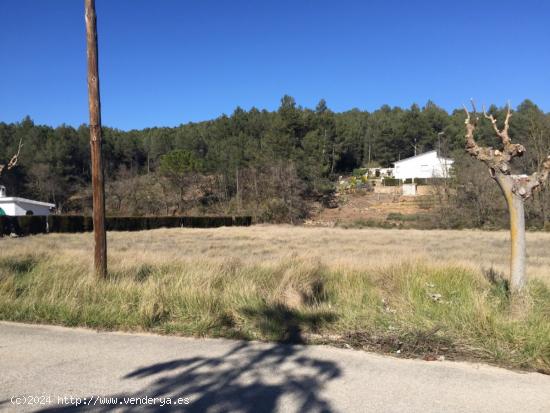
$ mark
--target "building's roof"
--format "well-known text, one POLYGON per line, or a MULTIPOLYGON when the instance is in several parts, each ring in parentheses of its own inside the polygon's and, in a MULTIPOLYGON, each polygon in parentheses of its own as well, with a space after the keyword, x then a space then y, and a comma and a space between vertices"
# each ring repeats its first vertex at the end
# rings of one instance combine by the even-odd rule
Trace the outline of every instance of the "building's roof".
POLYGON ((453 162, 453 160, 449 158, 445 158, 441 157, 437 154, 437 150, 433 150, 414 156, 410 157, 394 162, 394 166, 395 165, 399 163, 411 160, 415 158, 418 158, 435 153, 436 155, 439 159, 451 162, 453 162))
POLYGON ((42 206, 46 207, 55 208, 55 204, 48 203, 37 201, 22 198, 16 197, 4 197, 0 198, 0 203, 11 203, 9 202, 18 203, 25 203, 29 204, 42 206))

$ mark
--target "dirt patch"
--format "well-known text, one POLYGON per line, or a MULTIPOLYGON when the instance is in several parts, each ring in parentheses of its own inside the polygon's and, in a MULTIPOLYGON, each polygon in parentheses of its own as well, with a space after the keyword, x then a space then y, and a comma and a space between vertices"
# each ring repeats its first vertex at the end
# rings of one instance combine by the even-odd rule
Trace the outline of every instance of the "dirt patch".
POLYGON ((430 211, 432 207, 432 203, 429 197, 407 197, 399 195, 372 193, 374 192, 359 192, 347 194, 337 194, 338 208, 326 208, 320 210, 305 224, 319 226, 332 226, 340 224, 349 224, 361 220, 385 221, 390 214, 400 214, 404 216, 408 216, 429 215, 430 211))
POLYGON ((310 344, 321 344, 350 349, 360 350, 402 358, 419 359, 426 361, 455 361, 480 362, 517 371, 533 371, 550 376, 550 369, 544 368, 532 368, 514 365, 502 361, 496 362, 479 348, 473 348, 454 341, 442 333, 438 327, 427 331, 417 331, 402 333, 397 332, 379 333, 372 333, 365 331, 354 331, 341 334, 308 334, 305 341, 310 344))
POLYGON ((451 340, 440 333, 440 328, 434 328, 427 331, 415 331, 403 333, 395 332, 390 332, 382 334, 374 334, 362 331, 356 331, 347 333, 342 336, 342 342, 354 348, 377 352, 398 354, 405 357, 418 357, 430 359, 437 359, 441 358, 454 359, 460 353, 457 348, 451 340))

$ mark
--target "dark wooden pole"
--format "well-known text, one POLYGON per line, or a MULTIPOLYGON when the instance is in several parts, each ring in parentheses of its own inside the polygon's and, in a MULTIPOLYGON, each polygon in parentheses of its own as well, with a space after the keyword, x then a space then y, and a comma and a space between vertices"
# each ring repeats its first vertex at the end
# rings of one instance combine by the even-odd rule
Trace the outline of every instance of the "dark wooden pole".
POLYGON ((93 221, 95 246, 94 251, 94 261, 96 274, 101 277, 107 277, 107 247, 105 225, 105 208, 104 179, 101 146, 102 148, 101 117, 98 66, 98 54, 96 20, 95 5, 95 0, 85 0, 85 15, 87 39, 87 74, 88 88, 90 140, 92 169, 93 207, 93 221))

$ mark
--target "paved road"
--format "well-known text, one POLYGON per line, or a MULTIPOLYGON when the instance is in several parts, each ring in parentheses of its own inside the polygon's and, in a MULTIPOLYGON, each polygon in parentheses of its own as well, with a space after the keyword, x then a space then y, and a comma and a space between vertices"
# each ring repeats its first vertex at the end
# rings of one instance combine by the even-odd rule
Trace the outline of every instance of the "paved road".
POLYGON ((153 411, 268 412, 430 412, 550 412, 550 376, 514 372, 483 365, 463 363, 404 360, 362 352, 321 346, 296 346, 223 340, 168 337, 142 334, 100 333, 87 330, 0 322, 0 410, 12 411, 57 410, 73 410, 76 403, 83 403, 77 408, 94 411, 111 411, 116 406, 121 411, 140 410, 145 407, 153 411), (28 395, 39 396, 36 402, 52 403, 41 405, 14 405, 11 400, 14 395, 20 403, 28 395), (95 404, 92 408, 83 402, 95 404))

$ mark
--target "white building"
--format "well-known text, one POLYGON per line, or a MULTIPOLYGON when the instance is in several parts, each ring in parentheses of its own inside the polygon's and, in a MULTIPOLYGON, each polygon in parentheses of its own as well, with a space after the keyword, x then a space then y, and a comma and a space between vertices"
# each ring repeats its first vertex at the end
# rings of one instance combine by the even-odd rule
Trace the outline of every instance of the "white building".
POLYGON ((445 178, 449 177, 451 168, 454 161, 452 159, 440 157, 435 149, 433 150, 419 155, 404 159, 394 163, 394 178, 403 180, 407 179, 422 178, 445 178))
POLYGON ((4 186, 0 186, 0 216, 6 215, 9 216, 22 216, 29 215, 46 216, 50 214, 55 207, 55 205, 53 204, 15 197, 6 197, 6 189, 4 186))

